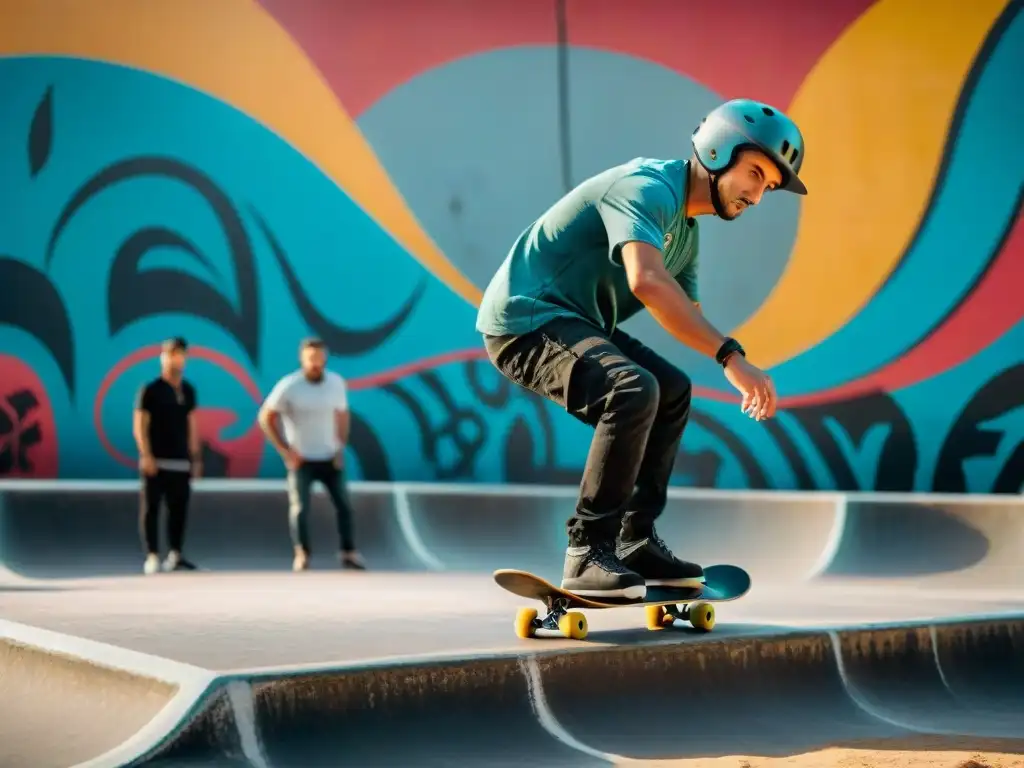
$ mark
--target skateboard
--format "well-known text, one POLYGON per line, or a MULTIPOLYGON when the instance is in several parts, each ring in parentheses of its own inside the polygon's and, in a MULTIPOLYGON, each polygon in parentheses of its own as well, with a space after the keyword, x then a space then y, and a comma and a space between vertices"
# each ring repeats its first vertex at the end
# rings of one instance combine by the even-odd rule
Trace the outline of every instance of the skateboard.
POLYGON ((602 609, 643 606, 646 611, 646 625, 649 630, 660 630, 674 624, 676 620, 688 622, 696 629, 707 632, 715 626, 715 611, 713 603, 735 600, 745 595, 751 587, 751 578, 746 571, 736 565, 718 564, 704 568, 705 584, 691 587, 648 586, 645 599, 584 597, 562 589, 530 572, 512 569, 495 570, 492 577, 500 587, 518 596, 539 601, 545 604, 548 613, 540 619, 535 608, 519 608, 514 625, 516 635, 522 639, 559 634, 570 639, 583 640, 588 634, 588 625, 585 615, 573 608, 602 609))

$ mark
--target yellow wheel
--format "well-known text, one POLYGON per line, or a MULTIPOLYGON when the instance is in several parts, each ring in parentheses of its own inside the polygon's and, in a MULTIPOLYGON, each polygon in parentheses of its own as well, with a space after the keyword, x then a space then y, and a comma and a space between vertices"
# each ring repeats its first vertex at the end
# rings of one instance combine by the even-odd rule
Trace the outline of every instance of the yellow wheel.
POLYGON ((568 612, 559 618, 559 629, 566 638, 581 640, 587 636, 588 630, 588 626, 586 618, 582 612, 568 612))
POLYGON ((517 637, 524 639, 530 638, 534 636, 534 629, 533 622, 537 616, 537 610, 530 608, 520 608, 517 613, 515 623, 515 633, 517 637))
POLYGON ((715 610, 713 604, 705 602, 698 602, 689 605, 688 612, 688 619, 692 626, 700 630, 707 631, 711 631, 715 624, 715 610))
POLYGON ((664 606, 655 605, 645 607, 646 621, 646 625, 648 630, 656 631, 664 628, 667 624, 666 619, 671 619, 672 617, 668 615, 664 606))

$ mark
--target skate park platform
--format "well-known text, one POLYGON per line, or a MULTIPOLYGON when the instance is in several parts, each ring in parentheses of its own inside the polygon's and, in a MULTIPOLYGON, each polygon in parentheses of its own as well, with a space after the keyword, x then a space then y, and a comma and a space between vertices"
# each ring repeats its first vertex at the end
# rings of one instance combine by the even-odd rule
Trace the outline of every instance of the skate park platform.
POLYGON ((887 755, 923 753, 1024 755, 1024 499, 1017 497, 711 491, 674 488, 658 531, 679 554, 707 564, 732 561, 750 570, 755 585, 744 599, 718 606, 718 625, 708 635, 684 627, 649 633, 641 609, 587 612, 591 632, 584 641, 515 638, 511 623, 522 600, 499 590, 489 577, 496 567, 525 568, 558 579, 575 488, 352 483, 357 535, 370 569, 365 573, 339 571, 334 556, 337 538, 326 497, 314 497, 313 570, 292 574, 283 482, 202 480, 196 483, 186 550, 206 571, 143 576, 137 529, 137 486, 132 483, 9 482, 0 486, 0 766, 519 766, 663 764, 734 766, 846 748, 887 755))

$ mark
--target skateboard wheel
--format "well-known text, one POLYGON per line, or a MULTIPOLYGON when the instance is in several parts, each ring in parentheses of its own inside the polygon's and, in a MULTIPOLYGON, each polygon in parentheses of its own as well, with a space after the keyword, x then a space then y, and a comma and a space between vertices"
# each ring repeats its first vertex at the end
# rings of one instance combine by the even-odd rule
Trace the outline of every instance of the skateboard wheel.
POLYGON ((698 602, 689 605, 687 617, 689 621, 694 628, 705 631, 711 631, 715 624, 715 610, 713 604, 705 602, 698 602))
POLYGON ((657 606, 648 606, 645 608, 647 629, 654 631, 660 630, 669 625, 673 622, 673 618, 668 613, 665 607, 659 605, 657 606))
POLYGON ((534 623, 537 616, 537 610, 530 608, 520 608, 517 613, 515 623, 515 633, 517 637, 524 639, 533 637, 535 628, 534 623))
POLYGON ((566 638, 582 640, 587 636, 588 626, 586 618, 584 614, 580 612, 569 612, 559 617, 559 629, 566 638))

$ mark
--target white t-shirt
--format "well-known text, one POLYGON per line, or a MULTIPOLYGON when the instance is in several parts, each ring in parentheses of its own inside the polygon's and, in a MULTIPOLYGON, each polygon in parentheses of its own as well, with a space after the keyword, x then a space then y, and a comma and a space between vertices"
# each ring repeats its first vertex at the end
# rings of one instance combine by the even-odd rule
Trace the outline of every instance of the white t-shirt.
POLYGON ((326 370, 320 382, 309 381, 299 370, 282 378, 275 386, 266 399, 264 406, 281 414, 286 441, 305 459, 313 461, 328 460, 334 457, 341 447, 337 434, 334 412, 348 410, 347 389, 345 381, 340 375, 326 370))

